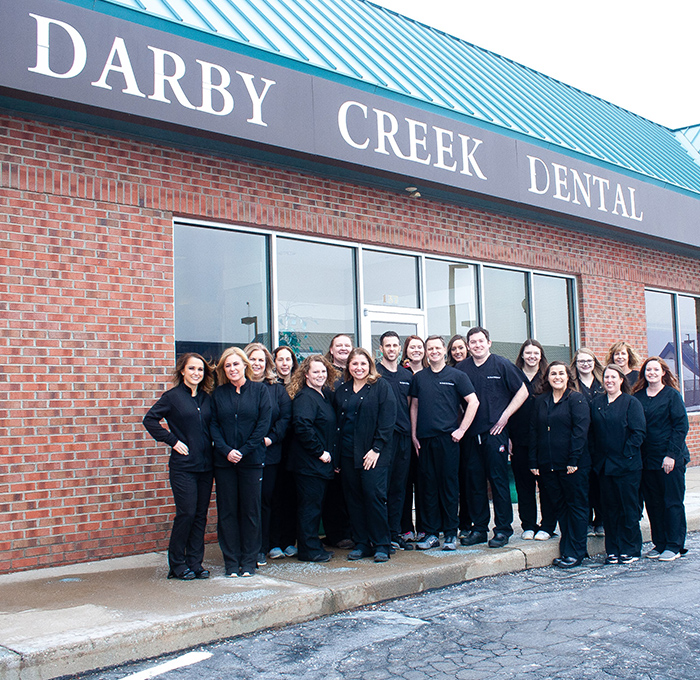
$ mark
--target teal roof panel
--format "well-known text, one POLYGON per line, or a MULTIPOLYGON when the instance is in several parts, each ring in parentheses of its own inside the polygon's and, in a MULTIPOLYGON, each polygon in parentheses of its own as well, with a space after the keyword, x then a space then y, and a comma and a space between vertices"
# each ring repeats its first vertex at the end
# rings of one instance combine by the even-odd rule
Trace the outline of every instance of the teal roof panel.
MULTIPOLYGON (((700 168, 678 136, 667 128, 501 56, 364 0, 102 0, 170 21, 339 75, 473 119, 502 129, 683 188, 700 194, 700 168)), ((93 7, 99 11, 99 0, 93 7)))

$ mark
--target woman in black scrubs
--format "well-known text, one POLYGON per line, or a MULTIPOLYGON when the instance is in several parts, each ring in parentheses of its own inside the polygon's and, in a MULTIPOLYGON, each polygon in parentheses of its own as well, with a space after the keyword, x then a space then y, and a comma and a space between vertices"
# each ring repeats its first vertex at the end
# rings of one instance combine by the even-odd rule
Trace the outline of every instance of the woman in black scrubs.
POLYGON ((329 361, 323 355, 312 355, 304 360, 293 376, 288 389, 292 400, 292 413, 293 433, 291 452, 297 487, 298 508, 297 519, 297 544, 299 561, 328 562, 333 553, 324 549, 319 536, 322 507, 327 485, 335 473, 334 457, 336 434, 336 417, 333 401, 333 385, 335 372, 329 361))
MULTIPOLYGON (((291 457, 289 453, 293 429, 290 423, 285 437, 281 444, 281 460, 278 466, 277 482, 273 497, 270 533, 270 542, 271 548, 268 554, 269 559, 279 559, 296 556, 297 552, 296 543, 297 504, 296 497, 296 484, 292 467, 291 457)), ((279 346, 273 352, 276 376, 279 383, 287 387, 293 374, 298 369, 298 361, 292 349, 287 346, 279 346)))
POLYGON ((605 363, 606 366, 613 363, 617 365, 621 368, 627 379, 630 388, 636 384, 639 376, 639 370, 637 370, 641 363, 641 359, 638 353, 632 348, 630 344, 624 341, 618 341, 611 346, 606 356, 605 363))
POLYGON ((144 427, 156 441, 164 442, 172 448, 169 464, 169 476, 176 509, 168 550, 169 572, 168 577, 182 580, 205 579, 211 574, 202 566, 207 515, 213 482, 213 454, 210 427, 212 414, 210 393, 214 383, 213 369, 199 354, 190 353, 180 356, 173 372, 173 388, 164 393, 143 419, 144 427), (166 419, 169 429, 165 429, 159 422, 166 419))
MULTIPOLYGON (((580 391, 589 405, 595 397, 605 393, 602 383, 603 368, 596 356, 590 349, 582 347, 577 350, 571 364, 577 378, 580 391)), ((592 468, 589 477, 589 513, 588 536, 604 537, 603 514, 600 496, 600 484, 597 473, 592 468)), ((590 450, 592 439, 589 431, 588 445, 590 450)))
POLYGON ((386 380, 382 380, 369 353, 363 348, 355 348, 349 354, 344 374, 345 382, 338 387, 335 394, 336 413, 338 425, 338 446, 340 453, 341 476, 356 547, 348 554, 348 559, 355 560, 374 555, 374 562, 386 562, 389 558, 391 542, 387 510, 387 488, 391 446, 396 418, 396 400, 392 389, 386 380))
POLYGON ((528 339, 521 346, 515 364, 523 373, 529 396, 523 404, 511 417, 508 423, 508 430, 511 442, 511 465, 518 498, 518 513, 520 518, 522 531, 521 538, 525 540, 547 540, 553 536, 557 521, 555 510, 546 494, 540 493, 540 501, 541 521, 539 525, 537 519, 537 479, 530 470, 529 449, 530 423, 536 394, 541 393, 547 366, 547 361, 543 347, 537 340, 528 339))
POLYGON ((645 435, 645 418, 641 403, 630 395, 630 388, 622 368, 616 364, 610 364, 604 370, 603 383, 606 394, 594 398, 591 405, 591 418, 593 467, 599 475, 605 532, 606 564, 627 564, 636 561, 640 556, 642 540, 640 527, 639 494, 642 472, 641 448, 645 435))
POLYGON ((269 392, 271 407, 270 429, 264 438, 265 448, 265 457, 262 480, 261 501, 261 548, 257 560, 257 566, 265 566, 266 556, 271 547, 271 528, 272 508, 276 489, 278 473, 282 457, 282 444, 291 421, 291 400, 284 385, 278 381, 274 371, 274 358, 262 343, 251 343, 244 349, 250 361, 254 380, 265 384, 269 392))
POLYGON ((532 413, 529 450, 531 471, 538 479, 544 494, 548 495, 557 515, 561 534, 560 545, 560 557, 555 559, 553 564, 561 568, 570 568, 580 565, 586 554, 587 545, 588 489, 588 473, 590 462, 586 445, 587 434, 590 421, 590 411, 582 395, 573 389, 575 382, 570 368, 563 361, 552 361, 547 368, 541 394, 535 398, 532 413))
POLYGON ((635 395, 641 404, 646 418, 647 435, 642 447, 643 470, 642 475, 642 485, 643 495, 649 518, 654 546, 646 557, 663 561, 673 561, 686 552, 684 545, 687 528, 684 503, 685 489, 685 469, 690 459, 685 440, 689 429, 688 416, 681 396, 678 390, 678 381, 664 360, 658 357, 650 357, 642 365, 635 395))
POLYGON ((269 391, 263 383, 252 381, 253 374, 250 362, 244 351, 237 347, 231 347, 224 351, 217 365, 219 385, 213 393, 214 415, 212 422, 212 434, 215 446, 214 457, 218 519, 218 537, 224 560, 225 574, 230 577, 255 575, 261 542, 261 498, 262 472, 265 459, 265 447, 264 438, 270 430, 271 408, 269 391))
POLYGON ((467 346, 465 336, 458 334, 451 338, 447 346, 447 365, 454 367, 455 366, 462 361, 467 358, 468 354, 467 346))

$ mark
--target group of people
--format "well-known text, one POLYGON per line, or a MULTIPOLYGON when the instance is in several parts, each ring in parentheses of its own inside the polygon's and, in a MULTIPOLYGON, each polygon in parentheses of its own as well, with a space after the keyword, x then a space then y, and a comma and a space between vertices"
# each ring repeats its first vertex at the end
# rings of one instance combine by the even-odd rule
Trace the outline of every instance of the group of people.
POLYGON ((197 353, 181 355, 173 372, 173 388, 164 393, 143 419, 149 434, 172 447, 169 471, 176 512, 169 544, 169 578, 188 580, 210 577, 202 563, 208 507, 215 479, 219 541, 228 577, 250 576, 269 559, 293 557, 310 562, 329 562, 334 546, 349 549, 348 559, 387 562, 396 550, 435 549, 452 550, 487 542, 490 548, 505 547, 513 533, 509 460, 516 486, 523 540, 548 540, 560 533, 560 554, 554 566, 571 569, 585 559, 588 535, 605 535, 606 564, 631 563, 641 556, 640 518, 646 505, 654 547, 645 556, 671 562, 685 552, 685 469, 690 457, 685 442, 689 423, 676 378, 661 357, 650 357, 642 363, 630 345, 621 341, 612 346, 603 366, 589 349, 578 349, 570 365, 562 361, 547 362, 542 344, 531 338, 522 344, 515 364, 492 352, 488 330, 478 326, 446 343, 442 336, 409 336, 402 345, 397 333, 389 330, 380 337, 380 361, 343 334, 333 337, 327 355, 309 355, 300 364, 290 348, 282 345, 271 352, 261 343, 225 349, 215 368, 197 353), (489 490, 493 503, 493 534, 488 536, 491 517, 489 490))

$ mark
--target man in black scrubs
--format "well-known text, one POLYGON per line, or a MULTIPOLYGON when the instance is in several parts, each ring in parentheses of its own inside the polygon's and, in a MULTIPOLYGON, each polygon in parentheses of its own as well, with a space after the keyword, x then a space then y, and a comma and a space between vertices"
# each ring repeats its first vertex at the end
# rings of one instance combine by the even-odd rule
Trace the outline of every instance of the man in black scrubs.
POLYGON ((529 394, 521 373, 511 362, 500 356, 490 353, 491 343, 488 331, 481 327, 473 327, 467 334, 469 356, 455 367, 471 378, 480 406, 467 434, 467 484, 471 492, 470 507, 474 528, 470 533, 460 539, 461 545, 471 545, 486 542, 490 516, 487 482, 491 484, 494 508, 494 536, 489 542, 489 547, 500 548, 507 544, 512 532, 513 516, 508 471, 508 420, 526 400, 529 394))
POLYGON ((401 520, 407 484, 411 451, 409 400, 409 390, 413 376, 412 372, 398 365, 401 352, 401 344, 398 334, 394 331, 388 331, 380 336, 380 346, 382 353, 382 359, 377 365, 378 372, 392 387, 397 403, 397 415, 392 445, 387 502, 388 517, 393 549, 413 550, 413 545, 401 538, 401 520))
POLYGON ((475 417, 479 404, 471 382, 467 376, 453 368, 446 366, 446 344, 442 336, 430 336, 426 341, 426 352, 430 367, 415 374, 410 389, 412 400, 410 408, 412 439, 418 453, 418 458, 424 527, 426 534, 425 540, 416 544, 417 549, 426 550, 439 546, 438 534, 442 528, 445 536, 443 550, 455 550, 458 525, 458 495, 459 443, 475 417))

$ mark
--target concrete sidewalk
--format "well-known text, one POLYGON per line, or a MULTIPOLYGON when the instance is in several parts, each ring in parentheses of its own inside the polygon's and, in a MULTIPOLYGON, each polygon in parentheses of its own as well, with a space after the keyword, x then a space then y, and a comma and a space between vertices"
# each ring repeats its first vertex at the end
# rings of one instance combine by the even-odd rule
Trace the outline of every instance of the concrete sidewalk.
MULTIPOLYGON (((333 559, 327 564, 308 564, 289 559, 269 563, 252 578, 224 578, 220 551, 216 545, 207 546, 206 564, 213 573, 210 580, 186 582, 167 580, 166 553, 157 553, 0 576, 0 680, 47 679, 159 655, 266 628, 285 625, 385 600, 482 577, 548 565, 558 553, 557 540, 538 542, 513 538, 505 548, 493 550, 483 546, 460 548, 456 551, 399 552, 385 565, 369 561, 347 562, 346 551, 337 550, 333 559)), ((700 467, 688 468, 686 504, 689 531, 700 531, 700 467)), ((588 539, 591 555, 603 551, 603 538, 588 539)), ((645 541, 650 537, 646 520, 642 523, 645 541)))

